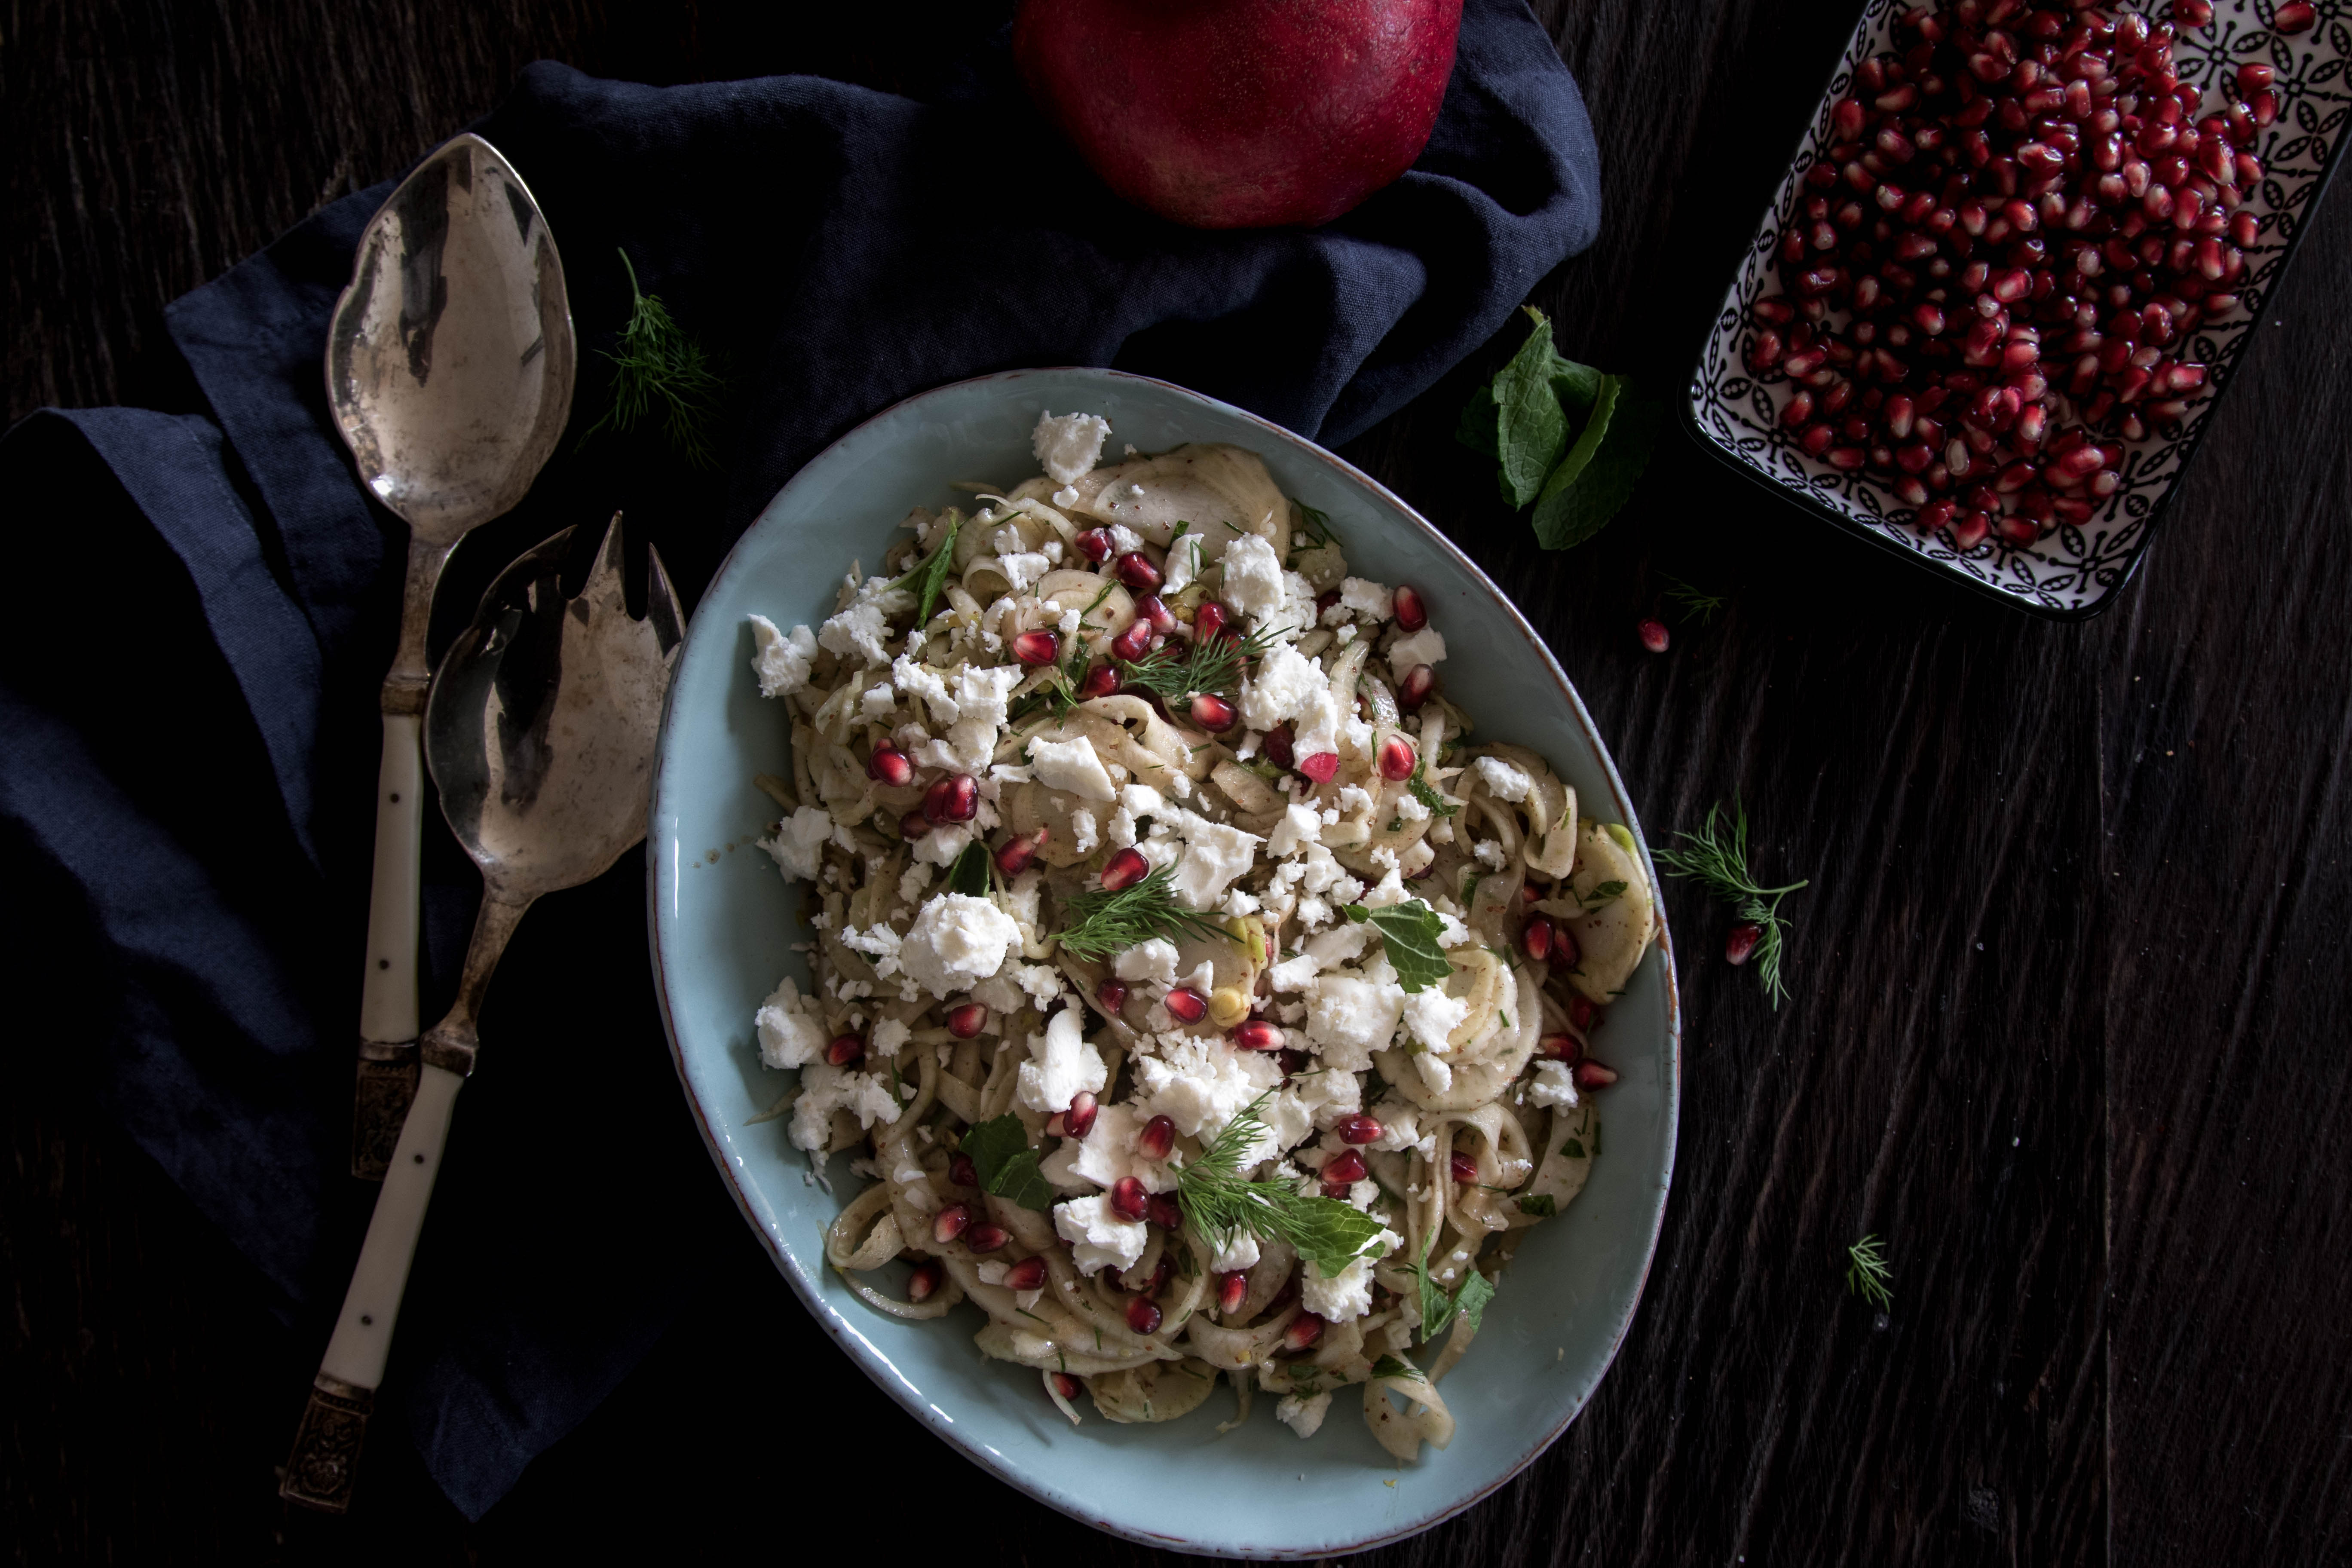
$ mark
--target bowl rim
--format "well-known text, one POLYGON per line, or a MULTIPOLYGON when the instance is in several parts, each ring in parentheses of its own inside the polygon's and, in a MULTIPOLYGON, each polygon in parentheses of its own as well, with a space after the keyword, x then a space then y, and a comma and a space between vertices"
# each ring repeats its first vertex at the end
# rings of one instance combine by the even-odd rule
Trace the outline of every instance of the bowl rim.
MULTIPOLYGON (((698 1131, 737 1208, 817 1324, 866 1375, 934 1436, 996 1479, 1082 1523, 1139 1544, 1230 1557, 1222 1548, 1121 1524, 983 1447, 963 1442, 904 1379, 887 1380, 860 1349, 860 1339, 836 1305, 811 1292, 788 1247, 759 1214, 690 1080, 671 1001, 662 932, 659 835, 677 683, 673 681, 665 702, 647 805, 646 924, 656 995, 672 1064, 698 1131)), ((699 597, 686 635, 692 639, 701 607, 740 566, 743 542, 807 472, 850 444, 870 426, 929 399, 958 391, 1054 374, 1154 387, 1255 427, 1263 435, 1376 496, 1420 531, 1424 542, 1445 554, 1501 609, 1564 696, 1571 721, 1591 747, 1634 837, 1654 889, 1658 874, 1612 755, 1557 658, 1511 600, 1467 554, 1388 487, 1314 442, 1252 412, 1164 380, 1105 367, 1039 366, 1002 371, 948 383, 900 399, 856 425, 794 471, 733 543, 699 597)), ((1662 1166, 1650 1190, 1647 1233, 1639 1273, 1591 1384, 1545 1433, 1467 1495, 1370 1535, 1246 1554, 1252 1560, 1307 1561, 1367 1550, 1418 1535, 1480 1503, 1527 1468, 1584 1412, 1617 1359, 1642 1302, 1661 1239, 1678 1150, 1682 1064, 1682 1014, 1671 931, 1663 898, 1657 900, 1657 951, 1665 1014, 1661 1098, 1662 1166)))
MULTIPOLYGON (((1707 353, 1727 312, 1745 313, 1752 300, 1741 297, 1740 274, 1753 247, 1777 229, 1776 216, 1780 186, 1797 177, 1797 161, 1818 134, 1835 97, 1837 79, 1855 67, 1880 10, 1880 0, 1864 0, 1844 47, 1830 66, 1812 112, 1803 122, 1778 179, 1766 196, 1759 223, 1733 258, 1719 308, 1706 319, 1684 395, 1676 399, 1677 423, 1710 457, 1742 475, 1762 490, 1927 573, 1967 587, 2026 616, 2063 624, 2081 624, 2105 614, 2134 583, 2188 473, 2214 426, 2214 416, 2259 333, 2243 333, 2225 349, 2201 416, 2150 510, 2117 578, 2096 597, 2074 605, 2054 605, 2011 590, 1896 542, 1888 531, 1900 524, 1859 519, 1783 480, 1743 454, 1728 448, 1705 429, 1700 416, 1707 353)), ((2298 210, 2296 227, 2274 262, 2254 313, 2255 324, 2293 266, 2311 229, 2309 219, 2325 199, 2344 163, 2352 136, 2340 127, 2298 210)))

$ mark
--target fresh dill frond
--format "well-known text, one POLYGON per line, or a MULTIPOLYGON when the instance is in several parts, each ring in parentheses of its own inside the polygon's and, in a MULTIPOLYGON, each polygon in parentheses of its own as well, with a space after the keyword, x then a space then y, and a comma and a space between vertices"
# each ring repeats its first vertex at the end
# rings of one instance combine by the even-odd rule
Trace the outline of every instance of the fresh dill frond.
POLYGON ((1709 624, 1728 602, 1726 595, 1708 594, 1678 578, 1662 574, 1669 586, 1665 596, 1684 608, 1685 620, 1696 620, 1702 625, 1709 624))
POLYGON ((1850 1294, 1859 1295, 1882 1311, 1890 1307, 1892 1299, 1892 1268, 1882 1243, 1874 1232, 1854 1243, 1847 1250, 1848 1260, 1844 1279, 1850 1294))
POLYGON ((1171 703, 1202 693, 1235 697, 1244 665, 1262 658, 1273 646, 1273 631, 1263 629, 1237 638, 1221 636, 1190 644, 1184 653, 1170 648, 1140 662, 1118 661, 1123 683, 1152 692, 1171 703))
POLYGON ((1057 937, 1064 950, 1079 958, 1103 962, 1155 936, 1175 942, 1228 937, 1223 926, 1210 917, 1182 909, 1176 902, 1172 886, 1173 868, 1161 867, 1134 884, 1117 890, 1095 889, 1079 893, 1067 901, 1068 923, 1057 937))
POLYGON ((1754 923, 1760 932, 1754 951, 1759 974, 1775 1010, 1788 994, 1781 974, 1784 927, 1776 910, 1784 896, 1809 885, 1809 879, 1772 889, 1758 884, 1748 868, 1748 823, 1743 805, 1735 801, 1735 816, 1727 835, 1719 824, 1720 804, 1712 806, 1699 832, 1678 832, 1679 847, 1658 851, 1655 858, 1674 876, 1696 879, 1713 898, 1733 907, 1739 921, 1754 923))
POLYGON ((658 297, 644 294, 625 249, 620 252, 633 294, 632 311, 614 351, 604 354, 613 363, 612 403, 605 414, 582 435, 582 443, 606 427, 625 434, 656 413, 671 445, 692 467, 715 467, 716 456, 709 428, 725 384, 708 352, 686 332, 658 297))
POLYGON ((1294 503, 1297 508, 1307 531, 1311 533, 1317 546, 1331 546, 1339 543, 1338 534, 1331 525, 1328 514, 1294 499, 1294 503))
POLYGON ((1239 1175, 1240 1161, 1266 1131, 1259 1110, 1275 1091, 1268 1089, 1227 1122, 1199 1157, 1178 1171, 1178 1203, 1197 1231, 1223 1248, 1237 1232, 1288 1242, 1304 1257, 1313 1259, 1325 1278, 1333 1278, 1349 1265, 1385 1228, 1381 1220, 1339 1200, 1301 1194, 1283 1180, 1250 1181, 1239 1175))

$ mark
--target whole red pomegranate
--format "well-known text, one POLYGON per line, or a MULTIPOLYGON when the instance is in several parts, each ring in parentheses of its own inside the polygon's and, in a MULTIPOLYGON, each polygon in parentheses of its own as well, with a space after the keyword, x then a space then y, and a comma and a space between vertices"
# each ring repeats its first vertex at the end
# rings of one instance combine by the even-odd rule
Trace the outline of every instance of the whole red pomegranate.
POLYGON ((1210 228, 1318 225, 1339 216, 1405 172, 1428 141, 1454 58, 1463 0, 1023 0, 1013 28, 1013 54, 1032 94, 1106 182, 1124 198, 1180 224, 1210 228))

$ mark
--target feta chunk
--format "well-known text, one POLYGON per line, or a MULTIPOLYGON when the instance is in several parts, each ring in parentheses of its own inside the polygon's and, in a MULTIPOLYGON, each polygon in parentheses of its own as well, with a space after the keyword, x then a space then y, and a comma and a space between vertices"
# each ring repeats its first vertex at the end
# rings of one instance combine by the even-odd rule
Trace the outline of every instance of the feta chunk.
POLYGON ((1370 1310, 1372 1258, 1360 1256, 1332 1279, 1325 1279, 1317 1262, 1307 1259, 1299 1276, 1300 1298, 1304 1309, 1330 1322, 1343 1322, 1364 1315, 1370 1310))
POLYGON ((947 892, 924 905, 900 944, 899 961, 907 974, 940 999, 997 973, 1008 952, 1022 940, 1015 921, 988 899, 947 892))
POLYGON ((1276 1405, 1276 1416, 1279 1421, 1290 1426, 1302 1439, 1313 1436, 1319 1429, 1327 1415, 1333 1397, 1332 1391, 1325 1390, 1307 1397, 1286 1394, 1276 1405))
POLYGON ((1563 1062, 1546 1060, 1538 1063, 1528 1089, 1529 1102, 1541 1107, 1574 1107, 1580 1103, 1570 1068, 1563 1062))
POLYGON ((1049 787, 1106 804, 1118 799, 1118 792, 1087 737, 1081 734, 1062 742, 1040 737, 1029 741, 1026 752, 1036 781, 1049 787))
POLYGON ((1393 617, 1394 591, 1384 584, 1349 576, 1342 582, 1338 607, 1376 622, 1385 621, 1393 617))
POLYGON ((886 645, 888 634, 887 616, 880 601, 862 596, 845 610, 825 621, 818 635, 819 646, 846 659, 854 657, 871 666, 885 666, 892 662, 886 645))
POLYGON ((1447 658, 1444 637, 1433 626, 1425 626, 1421 630, 1398 639, 1391 647, 1387 655, 1393 674, 1401 678, 1415 666, 1425 664, 1434 666, 1447 658))
POLYGON ((1073 809, 1070 815, 1073 836, 1073 849, 1081 857, 1090 854, 1100 843, 1097 821, 1093 813, 1082 807, 1073 809))
POLYGON ((818 806, 801 806, 780 823, 776 837, 761 840, 759 847, 770 853, 786 877, 813 882, 817 879, 821 849, 835 835, 835 825, 829 813, 818 806))
POLYGON ((1118 979, 1131 983, 1154 982, 1165 985, 1174 984, 1178 951, 1174 944, 1162 938, 1150 938, 1118 953, 1113 963, 1114 973, 1118 979))
POLYGON ((819 650, 816 639, 805 625, 796 625, 788 637, 764 616, 754 615, 749 617, 754 639, 754 655, 751 662, 762 697, 772 698, 791 696, 803 689, 811 672, 811 666, 819 650))
POLYGON ((793 979, 784 976, 754 1016, 761 1062, 772 1068, 798 1068, 821 1058, 828 1037, 814 997, 802 998, 793 979))
POLYGON ((1073 1247, 1075 1261, 1082 1274, 1091 1275, 1108 1268, 1121 1271, 1133 1267, 1140 1258, 1149 1240, 1144 1222, 1122 1220, 1110 1207, 1107 1194, 1070 1200, 1056 1205, 1054 1212, 1055 1231, 1073 1247))
POLYGON ((1267 854, 1276 859, 1286 859, 1300 853, 1310 847, 1318 845, 1322 825, 1320 814, 1311 805, 1293 802, 1286 809, 1283 821, 1276 825, 1267 841, 1267 854))
POLYGON ((1524 770, 1511 763, 1492 756, 1480 756, 1473 763, 1474 771, 1493 795, 1505 802, 1515 804, 1526 801, 1534 787, 1534 781, 1524 770))
MULTIPOLYGON (((1107 419, 1097 415, 1074 413, 1058 416, 1044 410, 1032 436, 1033 454, 1045 472, 1058 486, 1069 487, 1094 468, 1111 428, 1107 419)), ((1077 500, 1074 494, 1067 503, 1055 497, 1056 506, 1066 506, 1077 500)))
POLYGON ((1447 1050, 1447 1036, 1466 1018, 1470 1005, 1466 998, 1456 998, 1433 986, 1404 998, 1403 1015, 1405 1024, 1415 1037, 1434 1053, 1447 1050))
POLYGON ((813 1152, 824 1150, 829 1142, 831 1116, 838 1109, 855 1113, 861 1127, 869 1128, 877 1122, 895 1123, 901 1109, 885 1080, 868 1073, 836 1068, 820 1060, 803 1067, 801 1091, 793 1105, 790 1136, 794 1146, 813 1152))
POLYGON ((1262 731, 1297 718, 1317 691, 1328 691, 1328 679, 1320 668, 1286 643, 1276 644, 1263 657, 1254 676, 1244 680, 1241 700, 1242 717, 1251 730, 1262 731))
POLYGON ((1204 1140, 1210 1139, 1244 1108, 1279 1082, 1280 1068, 1266 1053, 1239 1052, 1219 1040, 1176 1036, 1160 1055, 1137 1057, 1133 1063, 1139 1099, 1152 1115, 1167 1114, 1181 1133, 1204 1140))
POLYGON ((1213 909, 1223 897, 1228 887, 1254 866, 1256 847, 1265 841, 1238 828, 1189 815, 1184 826, 1185 849, 1171 885, 1179 902, 1193 910, 1213 909))
POLYGON ((1044 1033, 1031 1036, 1028 1044, 1033 1058, 1018 1067, 1016 1095, 1021 1104, 1032 1110, 1046 1114, 1066 1110, 1078 1091, 1099 1092, 1107 1083, 1107 1065, 1097 1048, 1083 1040, 1079 1007, 1069 1006, 1054 1015, 1044 1033))
POLYGON ((1341 974, 1318 976, 1309 996, 1307 1028, 1327 1067, 1359 1072, 1370 1066, 1370 1052, 1385 1047, 1394 1034, 1409 999, 1399 984, 1341 974))
POLYGON ((1257 534, 1245 534, 1230 541, 1223 555, 1223 580, 1221 596, 1234 611, 1265 618, 1280 611, 1286 603, 1281 558, 1269 542, 1257 534))

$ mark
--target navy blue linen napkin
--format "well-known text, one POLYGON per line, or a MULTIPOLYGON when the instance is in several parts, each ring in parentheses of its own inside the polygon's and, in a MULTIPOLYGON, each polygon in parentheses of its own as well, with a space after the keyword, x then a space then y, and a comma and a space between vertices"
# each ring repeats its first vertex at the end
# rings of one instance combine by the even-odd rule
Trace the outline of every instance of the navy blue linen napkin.
MULTIPOLYGON (((1323 229, 1207 233, 1166 225, 1113 199, 1024 102, 999 42, 933 103, 796 76, 659 89, 535 65, 479 129, 531 184, 562 248, 584 347, 610 347, 629 304, 618 253, 724 363, 730 381, 716 470, 684 468, 658 442, 570 439, 527 501, 460 548, 441 596, 436 638, 446 642, 501 563, 557 528, 627 510, 633 534, 656 541, 689 599, 772 493, 823 446, 895 400, 954 379, 1020 365, 1111 364, 1179 381, 1337 445, 1398 408, 1492 334, 1540 277, 1594 239, 1600 217, 1596 153, 1578 89, 1520 0, 1468 0, 1454 73, 1430 146, 1404 178, 1323 229)), ((166 313, 205 411, 45 410, 0 441, 0 476, 16 500, 23 581, 105 588, 46 595, 0 630, 0 855, 16 895, 44 910, 37 961, 105 1003, 83 1052, 94 1087, 128 1131, 265 1278, 288 1321, 324 1340, 372 1194, 343 1175, 378 736, 373 700, 393 645, 404 530, 363 494, 326 412, 321 363, 326 321, 383 185, 336 203, 166 313)), ((645 952, 641 862, 630 856, 597 884, 545 900, 521 927, 481 1019, 485 1050, 440 1179, 371 1441, 404 1432, 456 1505, 477 1519, 610 1391, 695 1295, 734 1216, 711 1183, 663 1050, 645 952)), ((425 1018, 446 1006, 479 884, 438 829, 427 834, 425 1018)), ((603 359, 584 353, 575 432, 604 405, 603 359)))

